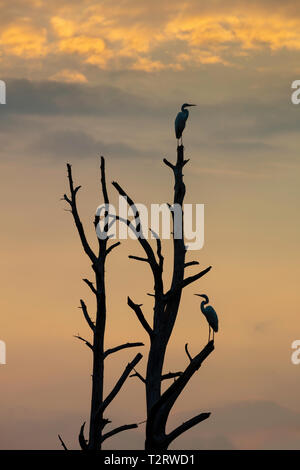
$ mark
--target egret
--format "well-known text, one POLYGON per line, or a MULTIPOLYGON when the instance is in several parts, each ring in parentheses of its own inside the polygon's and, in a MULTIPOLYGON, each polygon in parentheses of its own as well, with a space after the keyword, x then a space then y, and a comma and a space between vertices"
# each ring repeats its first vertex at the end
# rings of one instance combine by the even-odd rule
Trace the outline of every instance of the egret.
POLYGON ((209 334, 208 341, 210 341, 210 337, 211 329, 212 327, 213 333, 213 338, 212 338, 214 341, 214 333, 219 331, 218 330, 218 318, 217 314, 215 310, 212 306, 206 304, 210 303, 209 302, 209 298, 206 295, 202 294, 194 294, 203 298, 205 299, 201 302, 201 311, 204 315, 209 325, 209 334))
POLYGON ((178 143, 179 145, 179 140, 181 137, 181 146, 182 144, 182 133, 184 129, 189 115, 189 111, 185 108, 197 105, 193 104, 184 103, 181 107, 181 111, 177 114, 175 121, 175 132, 178 143))

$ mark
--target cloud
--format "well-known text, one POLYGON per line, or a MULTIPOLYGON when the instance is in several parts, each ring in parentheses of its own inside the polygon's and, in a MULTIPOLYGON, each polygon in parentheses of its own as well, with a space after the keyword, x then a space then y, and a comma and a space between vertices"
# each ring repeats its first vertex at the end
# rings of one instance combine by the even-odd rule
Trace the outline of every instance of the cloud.
POLYGON ((94 37, 80 36, 76 36, 78 37, 69 38, 59 41, 59 50, 64 52, 73 53, 86 54, 90 53, 95 54, 93 53, 99 54, 103 53, 104 49, 105 49, 105 45, 104 41, 100 38, 94 37))
POLYGON ((86 83, 87 79, 85 75, 79 72, 72 70, 65 69, 56 73, 48 79, 55 81, 69 83, 86 83))
POLYGON ((50 22, 57 36, 62 37, 71 37, 75 34, 76 30, 76 26, 73 21, 69 20, 67 20, 64 18, 56 16, 55 16, 50 19, 50 22))
POLYGON ((39 28, 34 26, 27 21, 25 21, 18 23, 9 25, 3 29, 0 38, 0 45, 2 54, 22 57, 23 59, 34 58, 39 58, 44 56, 48 53, 47 38, 47 32, 45 28, 39 28))
POLYGON ((285 2, 284 6, 275 1, 254 2, 251 6, 246 1, 230 1, 225 4, 219 0, 201 2, 201 7, 198 1, 182 2, 178 0, 147 3, 134 0, 128 0, 112 7, 111 2, 90 0, 84 4, 63 0, 59 2, 55 1, 44 5, 39 2, 12 2, 18 4, 19 20, 14 22, 14 10, 9 7, 2 19, 1 52, 5 54, 6 62, 12 65, 15 56, 22 58, 41 59, 45 62, 56 54, 76 60, 78 66, 86 64, 109 70, 142 70, 147 73, 151 73, 167 69, 180 69, 188 64, 198 67, 219 64, 227 66, 247 65, 247 58, 263 51, 300 51, 300 41, 298 32, 300 28, 300 20, 296 14, 293 2, 285 2), (158 60, 159 55, 164 56, 163 60, 158 60))
POLYGON ((150 59, 143 57, 139 57, 136 62, 135 62, 131 65, 131 69, 134 70, 139 70, 149 72, 153 72, 162 70, 168 68, 172 68, 175 70, 181 70, 182 68, 183 67, 178 64, 170 64, 167 66, 160 61, 151 61, 150 59))
POLYGON ((30 143, 28 150, 29 155, 33 152, 42 157, 44 156, 57 159, 57 158, 61 159, 78 158, 82 159, 89 158, 94 158, 101 153, 102 154, 109 155, 115 158, 128 158, 141 157, 146 153, 119 141, 110 142, 105 142, 95 139, 91 134, 78 130, 65 130, 57 130, 46 133, 45 132, 32 143, 30 143))
POLYGON ((121 114, 131 115, 146 111, 150 106, 150 100, 137 96, 123 90, 118 87, 107 85, 89 86, 82 83, 75 83, 74 78, 79 78, 76 71, 63 72, 62 82, 58 82, 50 80, 37 82, 23 79, 19 80, 7 79, 7 105, 1 111, 2 118, 11 113, 17 114, 40 115, 95 115, 104 116, 113 115, 117 116, 121 114), (71 76, 74 80, 65 80, 71 76), (67 81, 71 81, 73 83, 63 83, 67 81))
POLYGON ((300 41, 298 33, 300 22, 298 18, 284 18, 276 13, 272 13, 267 16, 262 16, 260 11, 255 12, 251 11, 247 13, 244 8, 240 8, 240 16, 235 9, 235 13, 230 12, 213 14, 194 15, 182 12, 175 18, 168 22, 165 27, 165 36, 166 40, 170 36, 176 37, 192 46, 204 46, 217 49, 221 52, 232 48, 233 52, 238 48, 249 51, 262 49, 267 47, 274 51, 285 48, 293 50, 300 50, 300 41))
MULTIPOLYGON (((8 98, 6 107, 1 108, 1 123, 3 147, 2 152, 10 146, 13 153, 19 153, 22 149, 15 149, 19 142, 24 142, 23 149, 31 150, 31 155, 64 156, 73 155, 84 158, 88 155, 95 155, 102 150, 108 154, 129 158, 137 156, 149 158, 151 152, 158 155, 168 150, 168 141, 173 138, 173 120, 178 108, 174 104, 174 98, 159 91, 155 100, 152 92, 147 93, 140 90, 135 93, 124 90, 121 86, 99 85, 92 86, 84 82, 84 77, 72 70, 64 69, 47 81, 35 82, 27 80, 7 80, 8 98), (12 133, 19 136, 9 143, 12 133)), ((298 110, 280 96, 275 103, 270 99, 262 100, 260 91, 260 98, 246 96, 240 100, 232 99, 201 103, 201 98, 196 95, 192 99, 200 105, 191 113, 185 134, 193 148, 193 154, 200 148, 202 153, 201 168, 194 170, 216 177, 221 176, 231 178, 269 178, 287 171, 292 172, 291 167, 300 168, 291 143, 295 141, 298 131, 298 110), (282 154, 286 157, 282 163, 282 154)))

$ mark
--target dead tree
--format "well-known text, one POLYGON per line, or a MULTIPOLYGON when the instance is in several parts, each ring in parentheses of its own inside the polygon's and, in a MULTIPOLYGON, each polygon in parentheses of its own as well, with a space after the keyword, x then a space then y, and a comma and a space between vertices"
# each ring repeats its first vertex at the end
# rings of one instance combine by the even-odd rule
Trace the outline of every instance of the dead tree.
MULTIPOLYGON (((98 235, 98 254, 94 252, 87 240, 83 226, 80 219, 77 207, 77 194, 81 186, 74 186, 71 165, 67 163, 67 171, 69 184, 70 196, 65 194, 63 198, 69 205, 80 239, 83 249, 92 264, 92 268, 95 282, 86 279, 82 279, 95 296, 96 306, 95 322, 93 322, 84 301, 80 299, 80 306, 84 317, 91 331, 92 337, 91 342, 78 335, 77 338, 83 341, 92 352, 93 364, 91 404, 88 441, 84 438, 85 423, 82 424, 79 435, 79 442, 82 450, 100 450, 103 441, 112 436, 123 431, 137 427, 137 423, 124 425, 104 433, 104 429, 111 421, 103 416, 107 408, 118 393, 126 380, 142 357, 139 352, 126 367, 119 379, 109 394, 104 398, 103 392, 104 388, 104 371, 105 359, 110 355, 127 348, 143 346, 141 342, 130 343, 128 342, 105 350, 104 345, 106 321, 106 299, 105 266, 108 255, 121 243, 117 242, 108 246, 109 237, 108 233, 109 229, 107 206, 109 202, 105 176, 105 161, 102 156, 100 165, 102 194, 105 204, 104 227, 100 238, 98 235)), ((99 226, 100 216, 96 214, 94 222, 95 229, 99 226)), ((62 446, 66 449, 65 445, 59 435, 62 446)))
POLYGON ((169 290, 165 290, 163 277, 164 261, 161 240, 156 235, 156 254, 141 230, 140 216, 134 202, 118 183, 113 181, 113 185, 121 196, 127 199, 127 203, 133 209, 135 216, 135 227, 132 228, 132 222, 125 220, 128 226, 138 234, 137 238, 147 257, 128 256, 132 259, 144 262, 149 265, 153 276, 154 284, 154 294, 153 325, 149 324, 145 317, 140 304, 135 303, 132 299, 128 297, 128 305, 134 312, 143 327, 149 336, 150 344, 145 379, 139 372, 135 371, 135 375, 141 379, 145 385, 146 391, 147 413, 145 450, 166 450, 172 441, 189 429, 209 417, 210 413, 202 413, 190 419, 169 433, 166 432, 166 426, 169 415, 175 402, 193 375, 201 366, 203 362, 214 349, 214 342, 210 341, 196 356, 192 357, 187 348, 185 348, 189 362, 184 371, 164 374, 163 367, 167 346, 175 324, 180 304, 183 289, 187 286, 198 280, 210 271, 210 266, 194 275, 186 277, 184 272, 189 266, 199 264, 197 261, 184 262, 187 250, 184 242, 183 225, 183 203, 186 189, 184 184, 182 171, 188 160, 184 160, 184 148, 181 144, 177 149, 177 160, 175 165, 164 158, 163 162, 173 171, 175 183, 173 203, 180 207, 181 215, 181 231, 182 235, 179 239, 174 236, 175 228, 174 212, 169 204, 173 221, 173 252, 174 256, 172 280, 169 290), (162 381, 174 377, 174 381, 163 393, 161 387, 162 381))

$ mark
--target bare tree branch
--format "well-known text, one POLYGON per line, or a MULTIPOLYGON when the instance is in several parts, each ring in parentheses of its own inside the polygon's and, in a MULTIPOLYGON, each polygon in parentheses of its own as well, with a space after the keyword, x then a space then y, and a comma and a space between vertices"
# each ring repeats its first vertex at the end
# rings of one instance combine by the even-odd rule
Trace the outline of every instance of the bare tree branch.
POLYGON ((93 331, 95 330, 95 326, 88 313, 87 308, 85 303, 81 298, 80 301, 81 307, 78 307, 82 309, 84 316, 88 324, 93 331))
POLYGON ((159 238, 156 239, 157 243, 157 253, 159 260, 159 264, 161 271, 163 270, 163 266, 164 258, 162 254, 162 250, 161 241, 159 238))
POLYGON ((134 371, 135 373, 130 375, 130 377, 137 377, 145 384, 146 384, 146 380, 145 379, 140 373, 135 370, 137 369, 134 369, 134 371))
POLYGON ((189 277, 183 280, 182 285, 182 287, 185 287, 194 282, 202 277, 210 271, 212 267, 210 265, 209 267, 205 269, 199 273, 195 275, 189 277))
POLYGON ((132 343, 128 342, 110 349, 106 350, 104 354, 104 358, 105 358, 109 355, 126 348, 136 347, 140 346, 144 346, 144 343, 140 342, 138 342, 132 343))
POLYGON ((163 161, 165 164, 173 170, 175 169, 175 165, 174 165, 165 158, 164 157, 163 161))
POLYGON ((110 216, 114 221, 118 221, 123 223, 127 225, 137 238, 138 240, 138 233, 136 228, 133 224, 131 220, 124 218, 121 217, 121 216, 113 214, 109 214, 109 218, 110 216))
POLYGON ((84 422, 81 427, 79 435, 79 442, 81 449, 85 451, 88 450, 88 445, 86 440, 84 436, 84 428, 86 423, 84 422))
POLYGON ((94 350, 94 349, 91 343, 85 339, 78 335, 74 335, 74 337, 82 341, 92 350, 94 350))
POLYGON ((149 263, 149 259, 147 258, 140 257, 132 255, 129 255, 128 258, 133 259, 135 260, 149 263))
POLYGON ((166 438, 169 444, 175 439, 183 433, 192 428, 192 427, 205 420, 209 417, 211 413, 202 413, 190 419, 179 426, 169 433, 166 438))
POLYGON ((151 336, 153 332, 150 326, 144 316, 140 307, 143 305, 141 304, 139 305, 134 303, 130 298, 129 296, 128 299, 128 304, 134 311, 140 322, 149 335, 151 338, 151 336))
POLYGON ((159 266, 161 271, 163 270, 163 266, 164 258, 162 255, 162 246, 161 241, 158 235, 154 230, 150 229, 151 232, 154 236, 156 240, 157 246, 157 254, 159 261, 159 266))
POLYGON ((85 233, 78 213, 76 199, 76 195, 81 186, 74 188, 71 165, 67 163, 67 168, 69 184, 71 196, 71 199, 64 195, 64 199, 70 204, 73 217, 83 248, 85 252, 89 257, 94 264, 97 260, 96 256, 90 247, 85 235, 85 233))
POLYGON ((190 361, 191 363, 193 359, 188 350, 188 343, 186 343, 185 346, 185 351, 190 361))
POLYGON ((101 176, 101 182, 102 192, 105 204, 109 204, 109 199, 107 191, 105 173, 105 160, 103 156, 101 156, 101 162, 100 166, 101 176))
POLYGON ((94 286, 92 282, 85 278, 81 280, 84 280, 82 281, 86 283, 94 294, 97 295, 97 291, 94 286))
POLYGON ((142 358, 142 354, 138 353, 135 357, 126 367, 123 373, 112 390, 102 403, 98 409, 96 413, 97 414, 105 410, 107 407, 109 405, 120 390, 126 380, 136 365, 142 358))
POLYGON ((139 426, 136 424, 129 424, 127 425, 123 425, 112 430, 102 435, 102 442, 118 433, 122 432, 126 430, 137 428, 139 426))
MULTIPOLYGON (((156 436, 159 431, 165 430, 166 425, 169 414, 174 404, 195 372, 200 368, 203 362, 211 353, 214 349, 214 342, 210 341, 193 359, 176 381, 173 382, 164 392, 151 409, 148 417, 147 428, 147 438, 153 439, 152 436, 156 436), (158 430, 155 426, 159 426, 158 430)), ((170 442, 168 436, 165 436, 164 448, 167 448, 170 442)))
MULTIPOLYGON (((134 202, 128 195, 120 186, 117 182, 112 182, 113 185, 120 195, 126 199, 128 203, 128 204, 135 212, 136 228, 137 232, 139 232, 140 220, 140 216, 136 206, 134 202)), ((142 237, 138 237, 138 241, 142 246, 149 260, 149 262, 153 270, 155 271, 157 267, 157 263, 155 257, 152 247, 146 239, 142 237)))
POLYGON ((184 264, 184 266, 185 268, 191 266, 195 265, 199 265, 199 262, 197 261, 191 261, 184 264))
POLYGON ((192 276, 186 278, 177 285, 169 290, 165 295, 165 299, 169 299, 172 296, 176 294, 182 289, 192 283, 196 281, 202 277, 210 271, 212 267, 210 265, 209 267, 205 269, 199 273, 192 276))
POLYGON ((182 372, 178 371, 180 372, 170 372, 161 376, 161 381, 173 378, 180 377, 178 376, 182 375, 182 372))
POLYGON ((59 434, 58 433, 58 437, 60 441, 62 446, 64 449, 65 450, 67 451, 68 449, 65 444, 63 440, 59 434))
POLYGON ((111 423, 112 421, 106 418, 102 418, 100 426, 101 428, 102 431, 106 425, 111 423))
POLYGON ((180 394, 196 371, 200 368, 205 359, 211 354, 214 349, 214 341, 210 341, 191 361, 184 371, 175 383, 174 383, 166 390, 162 396, 162 401, 167 401, 171 398, 169 402, 171 404, 170 409, 173 405, 180 394))
MULTIPOLYGON (((105 208, 104 217, 104 221, 103 236, 101 237, 98 236, 99 250, 99 255, 102 250, 102 248, 105 253, 106 247, 106 244, 109 237, 107 234, 109 228, 108 211, 106 206, 105 208)), ((105 169, 105 160, 103 156, 101 156, 100 166, 101 180, 101 185, 102 193, 105 205, 107 206, 109 204, 109 200, 106 186, 105 169)), ((94 223, 95 229, 96 229, 100 221, 100 214, 96 214, 95 216, 94 223)), ((100 230, 100 225, 99 228, 100 230)))
POLYGON ((117 242, 115 243, 108 248, 107 247, 106 254, 107 255, 115 248, 121 244, 121 242, 117 242))

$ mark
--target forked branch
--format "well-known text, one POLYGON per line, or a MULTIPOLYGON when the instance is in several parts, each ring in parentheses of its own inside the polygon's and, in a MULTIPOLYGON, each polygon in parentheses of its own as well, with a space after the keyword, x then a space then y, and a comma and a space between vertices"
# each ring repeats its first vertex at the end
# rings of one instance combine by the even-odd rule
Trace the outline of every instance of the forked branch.
MULTIPOLYGON (((180 427, 179 430, 174 430, 174 434, 168 435, 165 434, 166 423, 170 412, 175 402, 184 389, 187 384, 196 371, 200 368, 203 362, 211 353, 214 349, 214 342, 210 341, 202 350, 201 352, 194 357, 184 371, 167 389, 161 396, 150 411, 148 418, 147 435, 152 439, 157 435, 165 435, 165 445, 167 445, 186 429, 182 426, 192 426, 198 423, 197 416, 180 427)), ((200 420, 206 419, 208 416, 203 417, 202 413, 202 418, 198 417, 200 420)))
POLYGON ((138 371, 137 372, 135 368, 134 371, 135 373, 130 375, 130 377, 137 377, 145 384, 146 384, 146 380, 138 371))
POLYGON ((212 267, 210 265, 209 267, 205 269, 199 273, 192 276, 189 276, 169 290, 165 295, 165 299, 167 300, 171 297, 179 292, 185 287, 196 281, 202 277, 210 271, 212 267))
MULTIPOLYGON (((112 182, 113 185, 120 195, 121 196, 125 198, 129 206, 131 207, 135 214, 136 228, 136 232, 140 232, 141 225, 139 212, 134 202, 128 195, 121 187, 117 182, 112 182)), ((156 270, 157 264, 153 250, 151 246, 147 240, 141 236, 140 237, 139 235, 138 240, 147 255, 150 264, 152 269, 156 270)))

